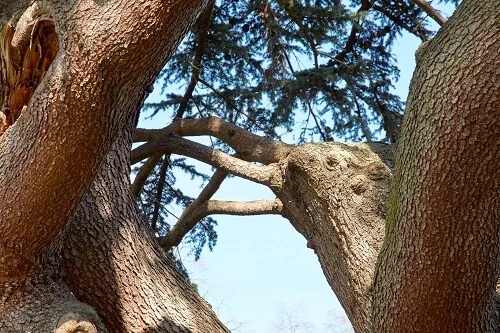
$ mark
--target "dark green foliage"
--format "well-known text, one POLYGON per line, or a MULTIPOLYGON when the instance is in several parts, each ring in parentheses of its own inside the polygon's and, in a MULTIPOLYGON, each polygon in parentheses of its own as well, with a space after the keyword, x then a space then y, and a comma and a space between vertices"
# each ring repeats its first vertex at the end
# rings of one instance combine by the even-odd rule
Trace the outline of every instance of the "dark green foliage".
MULTIPOLYGON (((193 117, 217 116, 235 123, 248 130, 276 138, 299 128, 298 142, 312 140, 338 140, 363 141, 380 140, 390 142, 396 142, 405 102, 393 93, 393 83, 398 79, 399 71, 392 54, 392 44, 404 32, 412 34, 423 40, 430 38, 434 33, 428 29, 429 18, 416 5, 407 0, 271 0, 223 0, 216 2, 209 31, 203 32, 199 24, 195 25, 160 75, 157 82, 161 85, 163 100, 145 105, 145 109, 151 117, 161 111, 173 116, 179 111, 179 106, 193 73, 193 59, 202 38, 208 38, 201 62, 199 80, 185 110, 181 110, 184 116, 193 117)), ((161 197, 161 213, 156 223, 156 231, 160 236, 168 232, 172 220, 167 207, 174 203, 184 207, 193 200, 176 188, 173 167, 197 177, 204 177, 180 160, 173 160, 166 178, 166 184, 161 197)), ((189 235, 187 241, 191 246, 197 259, 205 243, 211 249, 216 243, 215 220, 205 219, 189 235)), ((158 174, 156 169, 141 195, 140 206, 144 214, 151 220, 158 174)))

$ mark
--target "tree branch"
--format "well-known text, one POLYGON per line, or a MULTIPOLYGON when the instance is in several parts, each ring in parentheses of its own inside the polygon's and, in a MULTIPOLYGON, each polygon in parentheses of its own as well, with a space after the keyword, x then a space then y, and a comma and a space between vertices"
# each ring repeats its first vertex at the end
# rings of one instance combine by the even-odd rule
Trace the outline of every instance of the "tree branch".
POLYGON ((137 198, 141 192, 149 176, 153 170, 160 161, 163 154, 159 153, 160 154, 153 155, 147 159, 145 163, 141 166, 136 174, 133 182, 131 186, 131 191, 134 198, 137 198))
POLYGON ((236 106, 233 101, 232 101, 226 96, 212 85, 208 82, 204 80, 200 77, 198 81, 214 92, 217 96, 221 97, 237 114, 235 116, 238 114, 241 114, 251 121, 252 121, 253 125, 260 129, 262 132, 268 134, 264 128, 260 126, 256 119, 252 117, 236 106))
POLYGON ((208 164, 227 172, 234 174, 238 176, 273 188, 277 188, 281 187, 281 180, 277 166, 273 164, 269 165, 261 166, 256 165, 231 156, 220 151, 186 139, 175 135, 162 137, 144 144, 133 150, 131 156, 131 164, 136 163, 159 152, 170 153, 186 156, 208 164))
POLYGON ((439 11, 432 7, 432 5, 428 2, 424 0, 409 0, 412 2, 422 9, 425 12, 437 23, 441 26, 445 23, 446 23, 446 19, 439 13, 439 11))
POLYGON ((163 192, 165 184, 165 180, 170 163, 170 156, 165 154, 162 164, 160 168, 155 198, 154 205, 153 213, 151 223, 151 228, 153 229, 153 233, 157 231, 157 223, 159 218, 160 212, 160 205, 162 200, 163 192))
POLYGON ((176 120, 164 129, 137 129, 134 135, 134 142, 148 141, 152 141, 158 138, 168 136, 174 133, 181 136, 197 136, 208 135, 213 136, 229 144, 238 154, 243 160, 260 162, 266 164, 275 163, 284 157, 290 150, 291 146, 282 142, 259 136, 249 132, 233 124, 216 117, 209 118, 176 120))
POLYGON ((190 82, 182 99, 177 110, 176 117, 182 118, 188 103, 191 98, 199 78, 200 73, 201 69, 201 63, 202 59, 208 40, 207 36, 211 21, 213 9, 215 4, 215 0, 212 0, 203 13, 200 17, 199 22, 200 26, 198 30, 198 44, 196 50, 195 56, 192 63, 193 71, 190 82))
POLYGON ((227 176, 226 172, 217 169, 216 171, 208 183, 200 193, 198 197, 187 207, 179 218, 176 224, 169 232, 166 237, 161 238, 167 240, 163 241, 160 241, 160 245, 166 250, 170 250, 171 246, 177 246, 185 235, 202 219, 208 215, 200 216, 200 207, 208 201, 217 191, 224 180, 227 176))
POLYGON ((384 15, 396 24, 396 25, 412 34, 413 34, 418 37, 423 41, 429 40, 428 39, 427 34, 423 32, 429 32, 425 30, 421 31, 415 27, 408 26, 405 22, 398 17, 394 15, 385 8, 382 6, 377 5, 373 5, 373 9, 379 12, 384 15))
POLYGON ((195 226, 197 222, 210 215, 218 214, 243 216, 252 215, 263 215, 270 214, 281 215, 283 207, 282 202, 278 199, 273 200, 263 200, 243 202, 210 200, 205 202, 189 211, 186 210, 172 229, 165 237, 160 238, 160 245, 167 251, 179 244, 184 236, 195 226))

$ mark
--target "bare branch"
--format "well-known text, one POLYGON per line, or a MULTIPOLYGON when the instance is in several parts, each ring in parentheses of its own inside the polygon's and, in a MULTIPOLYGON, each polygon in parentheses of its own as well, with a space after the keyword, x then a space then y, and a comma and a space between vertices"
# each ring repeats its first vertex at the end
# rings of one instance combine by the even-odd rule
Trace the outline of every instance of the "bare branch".
POLYGON ((282 202, 278 199, 273 200, 260 200, 244 202, 230 201, 223 201, 213 200, 209 201, 205 204, 206 210, 209 215, 216 214, 235 215, 239 216, 254 215, 261 215, 272 214, 281 215, 283 207, 282 202))
POLYGON ((278 199, 273 200, 263 200, 243 202, 210 200, 196 207, 188 214, 184 214, 180 217, 178 222, 168 234, 160 239, 160 244, 164 249, 169 250, 174 246, 177 246, 185 235, 193 228, 196 223, 208 215, 219 214, 244 216, 249 215, 259 215, 272 214, 281 215, 283 207, 282 202, 278 199))
POLYGON ((277 166, 273 164, 269 165, 261 166, 256 165, 231 156, 220 151, 175 135, 170 136, 162 137, 144 144, 133 150, 131 154, 131 163, 133 164, 160 152, 177 154, 193 158, 235 175, 273 188, 281 188, 281 178, 277 166))
MULTIPOLYGON (((219 188, 222 183, 228 175, 227 172, 222 171, 220 170, 216 170, 216 171, 208 183, 205 187, 200 193, 198 197, 188 208, 196 204, 197 203, 203 202, 209 200, 216 192, 219 188)), ((185 213, 188 210, 186 209, 185 213)))
POLYGON ((446 20, 439 12, 439 11, 432 7, 432 5, 428 2, 424 0, 409 0, 412 2, 422 9, 425 12, 437 23, 441 26, 446 22, 446 20))
POLYGON ((201 69, 201 61, 206 48, 207 42, 208 31, 210 26, 212 14, 215 2, 216 1, 212 0, 203 13, 200 17, 200 26, 198 32, 198 43, 194 59, 192 64, 193 70, 190 82, 182 99, 179 105, 177 112, 176 117, 182 118, 188 103, 191 98, 199 78, 200 73, 201 69))
POLYGON ((163 154, 160 153, 149 157, 146 161, 141 167, 135 176, 134 180, 131 186, 131 191, 134 198, 137 198, 142 190, 147 179, 155 167, 160 161, 163 154))
POLYGON ((198 197, 186 208, 171 231, 167 235, 168 240, 166 244, 172 244, 169 246, 174 246, 178 245, 183 237, 205 216, 199 217, 199 207, 212 197, 216 192, 228 174, 220 170, 216 170, 216 171, 208 183, 200 193, 198 197))
POLYGON ((290 150, 291 146, 282 142, 253 134, 233 124, 216 117, 209 118, 176 120, 170 125, 163 129, 137 129, 134 135, 134 142, 151 141, 161 137, 169 136, 174 133, 181 136, 199 136, 208 135, 213 136, 229 144, 238 154, 243 160, 260 162, 266 164, 275 163, 284 157, 290 150))

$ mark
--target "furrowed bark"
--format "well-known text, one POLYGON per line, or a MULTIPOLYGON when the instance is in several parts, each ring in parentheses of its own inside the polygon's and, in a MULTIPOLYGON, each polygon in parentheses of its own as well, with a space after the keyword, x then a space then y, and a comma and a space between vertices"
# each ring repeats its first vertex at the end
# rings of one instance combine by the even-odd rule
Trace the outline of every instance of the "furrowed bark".
POLYGON ((465 0, 433 40, 418 53, 417 66, 411 86, 398 154, 394 186, 392 190, 384 245, 379 258, 375 283, 373 310, 373 332, 498 332, 500 325, 494 299, 496 295, 495 288, 500 272, 499 260, 500 254, 500 144, 500 90, 498 86, 500 71, 499 7, 497 1, 465 0))
MULTIPOLYGON (((0 332, 103 332, 107 331, 91 307, 77 301, 58 275, 58 257, 51 256, 59 244, 56 236, 65 225, 94 179, 100 165, 118 134, 128 126, 129 120, 138 110, 152 81, 207 1, 121 1, 105 2, 101 1, 35 2, 32 6, 44 6, 44 12, 54 23, 59 42, 59 51, 47 74, 35 91, 23 115, 0 138, 0 212, 0 233, 2 237, 0 245, 0 332)), ((193 302, 181 309, 192 307, 213 315, 197 297, 193 302)), ((21 8, 25 2, 20 1, 4 7, 9 10, 21 8)), ((26 27, 17 26, 19 32, 30 32, 26 27)))
POLYGON ((43 3, 55 24, 60 43, 59 51, 47 75, 34 94, 25 113, 0 139, 0 178, 9 180, 0 183, 0 202, 2 243, 0 247, 0 276, 16 278, 27 275, 33 266, 33 260, 63 227, 96 174, 99 165, 128 115, 136 111, 144 97, 146 88, 152 81, 182 37, 189 26, 203 8, 207 1, 161 1, 67 2, 43 3))
POLYGON ((220 323, 208 304, 197 293, 187 280, 176 271, 173 264, 162 250, 156 243, 149 227, 137 212, 130 190, 129 171, 129 157, 131 141, 131 135, 125 135, 115 143, 111 152, 103 164, 97 177, 76 212, 67 228, 64 236, 63 259, 63 277, 76 297, 94 307, 100 315, 110 332, 215 332, 229 332, 226 328, 220 323))
POLYGON ((371 325, 372 284, 376 260, 383 240, 388 194, 392 174, 388 166, 392 165, 392 151, 390 146, 383 144, 345 144, 329 142, 321 144, 304 144, 292 149, 286 158, 280 162, 283 180, 283 187, 275 193, 283 204, 283 214, 300 233, 306 238, 308 247, 314 250, 317 255, 325 276, 343 307, 356 332, 369 332, 371 325))

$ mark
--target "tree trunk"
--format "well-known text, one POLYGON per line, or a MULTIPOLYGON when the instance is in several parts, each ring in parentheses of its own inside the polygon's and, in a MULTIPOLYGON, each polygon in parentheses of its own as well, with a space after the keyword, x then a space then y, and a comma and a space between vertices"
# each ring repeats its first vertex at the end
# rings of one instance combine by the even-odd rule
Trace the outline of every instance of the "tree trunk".
POLYGON ((397 159, 395 180, 392 188, 385 241, 379 258, 376 276, 373 314, 374 332, 499 332, 498 312, 494 308, 495 286, 499 278, 500 236, 500 92, 498 81, 500 74, 499 6, 497 1, 466 0, 432 41, 417 53, 417 67, 412 81, 397 159))
MULTIPOLYGON (((392 148, 383 144, 309 144, 291 147, 247 136, 245 141, 258 141, 260 149, 241 147, 241 157, 269 164, 263 167, 205 149, 167 134, 138 152, 149 155, 147 148, 178 150, 227 171, 269 186, 281 201, 283 213, 316 253, 328 280, 358 332, 498 332, 498 308, 494 309, 495 285, 499 276, 500 214, 499 210, 500 150, 500 95, 496 80, 500 75, 499 14, 495 1, 466 0, 436 37, 418 52, 418 66, 411 89, 390 201, 388 188, 392 178, 392 148)), ((0 137, 0 235, 0 332, 73 332, 227 332, 225 328, 158 247, 134 207, 128 180, 132 122, 149 86, 181 37, 208 1, 95 1, 43 2, 58 35, 59 53, 19 120, 0 137)), ((27 6, 26 0, 4 5, 9 12, 27 6)), ((227 140, 235 140, 237 130, 228 131, 227 140)), ((0 13, 1 21, 10 18, 14 12, 0 13)))
MULTIPOLYGON (((23 10, 37 15, 24 15, 15 27, 14 40, 22 33, 33 31, 34 20, 42 16, 53 23, 58 42, 58 53, 45 77, 23 109, 23 115, 0 138, 0 232, 2 239, 0 246, 0 332, 105 332, 106 328, 91 307, 76 300, 73 294, 88 301, 97 308, 111 331, 153 331, 184 332, 227 331, 218 321, 208 306, 173 268, 164 255, 153 245, 133 207, 125 184, 127 159, 122 159, 130 145, 131 118, 138 112, 149 85, 208 1, 101 1, 35 2, 26 8, 26 0, 5 5, 1 18, 19 17, 23 10), (79 244, 88 256, 78 257, 82 260, 64 264, 66 281, 76 290, 70 290, 59 276, 59 250, 62 239, 56 238, 73 214, 75 230, 85 234, 70 249, 66 244, 64 258, 70 258, 79 244), (103 263, 95 262, 87 268, 93 272, 83 271, 91 254, 100 259, 110 253, 106 276, 97 276, 103 263), (120 227, 95 236, 91 225, 99 224, 106 229, 105 221, 120 227), (95 178, 105 156, 109 156, 89 194, 82 200, 95 178), (123 297, 104 300, 114 290, 128 291, 123 297), (117 195, 108 202, 98 201, 98 194, 117 195), (108 154, 119 133, 123 135, 112 154, 108 154), (99 247, 95 241, 98 236, 110 242, 99 247), (93 282, 95 288, 84 290, 87 282, 93 282), (80 282, 73 280, 79 273, 83 276, 80 282), (115 246, 124 250, 121 257, 115 246), (117 216, 106 214, 110 208, 117 216), (123 272, 124 264, 132 271, 123 272), (107 181, 108 190, 101 181, 107 181)), ((23 49, 7 46, 14 53, 23 49)), ((75 236, 66 237, 68 243, 75 240, 75 236)), ((73 233, 69 226, 65 235, 73 233)), ((3 60, 7 61, 8 55, 3 54, 3 60)))
POLYGON ((392 165, 392 151, 389 145, 381 144, 344 144, 331 142, 320 144, 306 144, 293 148, 284 160, 280 162, 283 178, 283 186, 276 193, 283 203, 284 216, 288 218, 293 226, 306 238, 308 247, 314 250, 317 255, 326 278, 342 305, 356 332, 369 332, 371 323, 372 284, 377 257, 383 240, 387 201, 392 174, 388 166, 392 165))
POLYGON ((62 252, 63 262, 62 270, 64 279, 75 296, 95 308, 110 332, 229 332, 226 328, 220 323, 209 306, 197 293, 187 280, 177 272, 172 263, 157 244, 150 230, 136 210, 130 190, 130 152, 132 133, 134 127, 133 120, 129 128, 116 142, 100 169, 99 173, 66 229, 64 235, 64 244, 62 252))

